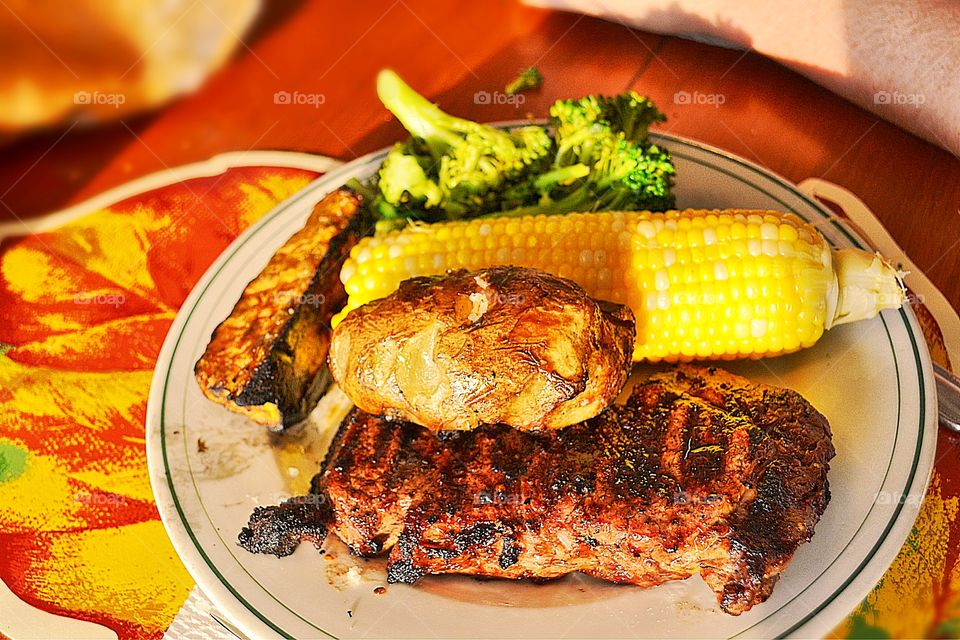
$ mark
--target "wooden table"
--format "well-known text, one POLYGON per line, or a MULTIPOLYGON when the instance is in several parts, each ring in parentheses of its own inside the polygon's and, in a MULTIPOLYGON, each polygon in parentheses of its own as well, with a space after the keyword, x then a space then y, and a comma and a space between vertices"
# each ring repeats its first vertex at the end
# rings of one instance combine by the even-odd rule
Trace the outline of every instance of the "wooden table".
POLYGON ((912 259, 946 295, 956 309, 960 306, 960 162, 954 156, 884 121, 773 62, 756 55, 631 30, 619 24, 571 14, 537 10, 506 1, 473 3, 414 0, 388 1, 273 3, 232 59, 197 92, 155 112, 125 121, 96 127, 44 132, 6 145, 0 167, 0 220, 35 216, 78 201, 143 174, 235 150, 280 149, 307 151, 349 159, 391 143, 402 135, 401 127, 382 107, 374 94, 374 76, 381 67, 392 66, 418 89, 454 113, 485 121, 544 115, 553 99, 593 92, 616 93, 631 88, 650 96, 670 117, 663 130, 688 136, 739 154, 795 181, 816 175, 839 184, 859 195, 877 214, 912 259), (520 69, 535 63, 544 73, 545 85, 521 104, 489 104, 474 98, 477 91, 498 92, 520 69), (274 103, 275 91, 322 94, 320 106, 274 103), (677 104, 673 96, 680 91, 722 96, 722 104, 677 104))

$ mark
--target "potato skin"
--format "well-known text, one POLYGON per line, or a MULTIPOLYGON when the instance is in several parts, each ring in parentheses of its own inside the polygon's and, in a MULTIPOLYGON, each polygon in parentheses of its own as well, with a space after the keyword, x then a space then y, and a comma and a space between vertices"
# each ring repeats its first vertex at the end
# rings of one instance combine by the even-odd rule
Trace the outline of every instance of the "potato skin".
POLYGON ((433 430, 467 430, 486 424, 502 423, 526 430, 563 428, 594 416, 615 399, 629 376, 635 331, 634 316, 627 306, 593 300, 574 282, 532 269, 502 265, 473 272, 458 270, 443 276, 419 277, 404 281, 395 293, 354 310, 336 327, 331 338, 329 368, 335 380, 358 407, 370 413, 415 422, 433 430))

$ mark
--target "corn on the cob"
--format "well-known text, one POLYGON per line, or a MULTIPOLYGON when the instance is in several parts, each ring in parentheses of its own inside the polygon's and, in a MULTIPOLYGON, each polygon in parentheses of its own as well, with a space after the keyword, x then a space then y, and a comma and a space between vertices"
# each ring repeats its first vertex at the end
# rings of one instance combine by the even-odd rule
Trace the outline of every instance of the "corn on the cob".
POLYGON ((576 281, 594 297, 629 304, 637 318, 636 360, 723 359, 779 355, 813 345, 830 326, 874 316, 880 309, 899 307, 905 299, 898 273, 878 256, 855 249, 832 250, 816 229, 791 214, 744 210, 688 210, 663 213, 615 212, 471 220, 412 227, 364 239, 352 251, 340 274, 350 300, 340 316, 369 301, 390 294, 402 280, 415 276, 439 274, 457 268, 475 269, 500 264, 533 267, 576 281))

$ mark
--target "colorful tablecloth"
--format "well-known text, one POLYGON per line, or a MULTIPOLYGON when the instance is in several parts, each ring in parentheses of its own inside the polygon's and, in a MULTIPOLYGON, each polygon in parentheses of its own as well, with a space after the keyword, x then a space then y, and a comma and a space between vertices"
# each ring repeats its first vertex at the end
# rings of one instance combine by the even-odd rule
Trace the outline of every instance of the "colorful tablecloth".
MULTIPOLYGON (((178 308, 207 267, 238 234, 274 206, 316 178, 330 161, 291 154, 232 157, 148 178, 74 209, 25 226, 6 226, 0 245, 0 574, 0 635, 112 637, 161 637, 195 586, 167 539, 152 498, 145 460, 144 414, 155 359, 178 308)), ((960 635, 960 527, 956 526, 960 501, 960 466, 955 437, 941 429, 936 471, 914 530, 885 578, 835 632, 837 637, 919 637, 960 635)), ((936 321, 919 308, 933 355, 943 364, 949 364, 936 321)))

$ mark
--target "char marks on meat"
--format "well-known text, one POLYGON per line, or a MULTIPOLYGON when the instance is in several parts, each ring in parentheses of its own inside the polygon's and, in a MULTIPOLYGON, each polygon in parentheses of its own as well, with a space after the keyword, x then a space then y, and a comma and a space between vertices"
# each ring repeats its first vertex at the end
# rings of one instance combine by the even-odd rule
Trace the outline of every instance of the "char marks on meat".
MULTIPOLYGON (((646 587, 699 574, 715 593, 722 610, 736 615, 765 600, 799 544, 809 539, 829 500, 827 472, 834 453, 828 421, 796 392, 757 384, 720 370, 685 365, 656 375, 635 387, 626 405, 613 405, 591 420, 554 432, 523 432, 500 425, 437 435, 411 423, 395 422, 354 410, 342 425, 313 488, 330 506, 330 528, 359 555, 376 555, 389 549, 388 577, 391 582, 414 582, 426 574, 457 573, 507 578, 554 578, 576 570, 602 579, 646 587)), ((251 530, 271 526, 255 514, 251 530)))
POLYGON ((331 516, 329 506, 319 493, 306 496, 298 496, 276 506, 257 507, 251 516, 247 527, 242 529, 238 537, 239 543, 247 550, 253 553, 261 553, 284 557, 292 554, 301 542, 311 542, 319 549, 327 534, 331 516))

